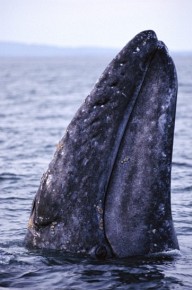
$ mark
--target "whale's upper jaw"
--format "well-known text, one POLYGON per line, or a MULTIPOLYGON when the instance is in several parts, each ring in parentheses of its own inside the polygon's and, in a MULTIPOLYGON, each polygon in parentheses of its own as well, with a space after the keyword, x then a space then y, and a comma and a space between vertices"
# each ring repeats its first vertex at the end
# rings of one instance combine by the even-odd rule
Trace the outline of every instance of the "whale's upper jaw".
POLYGON ((126 124, 118 149, 108 185, 105 202, 105 213, 104 220, 106 237, 116 257, 125 257, 166 251, 179 248, 172 221, 170 197, 171 171, 173 139, 176 106, 177 86, 177 80, 175 68, 166 48, 162 42, 158 42, 158 46, 151 60, 139 91, 126 124))
POLYGON ((29 224, 29 229, 25 240, 28 245, 44 248, 60 249, 74 253, 88 253, 101 257, 112 255, 119 257, 124 257, 165 250, 178 247, 177 241, 172 224, 170 202, 170 177, 177 85, 177 80, 174 65, 163 43, 159 41, 153 31, 144 31, 131 40, 108 66, 83 104, 69 125, 65 135, 60 142, 53 159, 47 171, 42 178, 40 186, 35 198, 29 224))

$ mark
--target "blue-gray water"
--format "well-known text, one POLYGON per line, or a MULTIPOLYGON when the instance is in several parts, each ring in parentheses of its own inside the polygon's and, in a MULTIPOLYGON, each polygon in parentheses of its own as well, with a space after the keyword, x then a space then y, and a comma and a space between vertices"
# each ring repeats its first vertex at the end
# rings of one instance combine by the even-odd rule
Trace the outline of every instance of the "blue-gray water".
POLYGON ((89 92, 110 59, 104 56, 51 59, 27 59, 21 58, 0 60, 0 285, 1 289, 5 288, 50 289, 192 289, 192 145, 192 56, 175 55, 174 60, 176 64, 179 81, 179 87, 172 172, 172 209, 175 226, 181 250, 181 254, 172 259, 162 260, 157 259, 139 260, 132 259, 126 260, 112 260, 103 262, 48 252, 30 251, 23 246, 23 240, 25 235, 32 202, 42 175, 51 159, 58 143, 75 112, 89 92))

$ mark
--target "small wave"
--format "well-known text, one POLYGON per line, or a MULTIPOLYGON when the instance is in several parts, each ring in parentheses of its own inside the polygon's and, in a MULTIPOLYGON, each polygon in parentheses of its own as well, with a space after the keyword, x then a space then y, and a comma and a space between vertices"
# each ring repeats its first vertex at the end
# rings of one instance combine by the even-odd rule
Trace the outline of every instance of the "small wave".
POLYGON ((192 164, 187 163, 183 162, 172 162, 173 167, 174 166, 185 167, 191 168, 192 166, 192 164))
POLYGON ((24 175, 20 175, 12 173, 6 172, 2 173, 0 175, 0 181, 9 180, 20 180, 23 176, 24 178, 24 175))
POLYGON ((191 88, 192 87, 192 83, 186 83, 188 82, 182 83, 184 82, 179 82, 179 86, 182 87, 186 87, 191 88))
POLYGON ((7 265, 11 263, 15 258, 16 257, 12 254, 5 252, 1 250, 0 253, 0 265, 7 265))
POLYGON ((168 257, 172 258, 176 257, 181 256, 181 254, 180 250, 175 249, 173 250, 163 251, 161 252, 149 254, 148 257, 161 257, 170 258, 168 257))
POLYGON ((184 191, 188 192, 192 191, 192 186, 188 186, 184 188, 184 191))

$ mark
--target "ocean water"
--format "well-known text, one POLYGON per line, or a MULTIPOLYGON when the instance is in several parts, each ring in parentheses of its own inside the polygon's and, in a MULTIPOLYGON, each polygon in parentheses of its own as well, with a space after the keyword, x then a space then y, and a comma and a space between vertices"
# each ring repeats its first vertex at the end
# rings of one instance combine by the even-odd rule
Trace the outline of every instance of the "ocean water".
POLYGON ((0 59, 0 289, 9 288, 48 289, 192 289, 192 145, 192 55, 172 55, 177 68, 179 84, 172 170, 172 210, 174 222, 180 246, 181 253, 169 259, 134 259, 99 261, 53 252, 36 250, 30 251, 24 247, 23 242, 25 236, 33 198, 40 182, 41 177, 51 160, 57 144, 63 135, 66 128, 76 111, 90 91, 112 56, 97 56, 65 58, 38 58, 34 59, 18 58, 0 59))

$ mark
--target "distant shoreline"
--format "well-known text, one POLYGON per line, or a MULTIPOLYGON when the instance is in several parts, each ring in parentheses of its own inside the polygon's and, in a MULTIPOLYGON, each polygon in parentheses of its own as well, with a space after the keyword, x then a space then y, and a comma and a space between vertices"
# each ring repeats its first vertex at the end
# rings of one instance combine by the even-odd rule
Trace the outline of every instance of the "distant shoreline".
MULTIPOLYGON (((83 56, 100 56, 111 55, 115 56, 121 49, 121 48, 94 47, 62 47, 43 45, 34 44, 30 44, 11 42, 0 42, 0 58, 9 57, 50 57, 83 56)), ((171 56, 172 55, 192 55, 192 51, 170 51, 171 56)))
POLYGON ((90 55, 101 55, 116 54, 120 49, 116 48, 112 48, 92 47, 64 47, 50 46, 44 45, 30 44, 6 42, 0 42, 0 57, 57 57, 61 56, 90 55))

